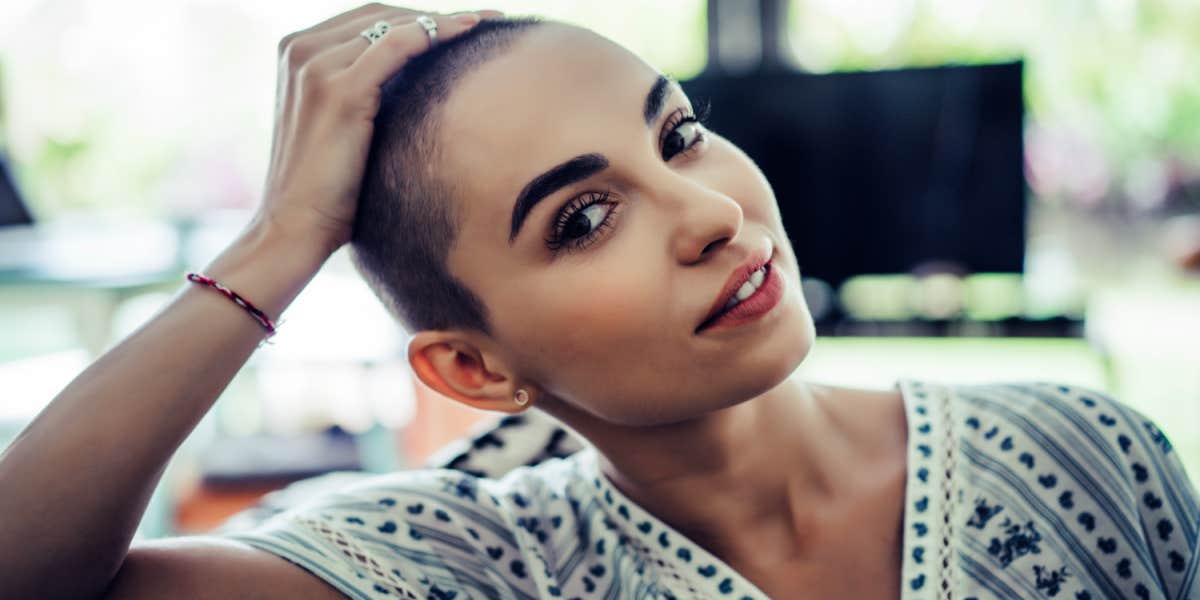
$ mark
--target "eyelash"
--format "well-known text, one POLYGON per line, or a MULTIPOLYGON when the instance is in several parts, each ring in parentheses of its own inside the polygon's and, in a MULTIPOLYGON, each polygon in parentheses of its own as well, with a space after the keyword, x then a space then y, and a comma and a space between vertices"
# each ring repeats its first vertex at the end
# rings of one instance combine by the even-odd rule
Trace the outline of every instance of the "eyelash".
MULTIPOLYGON (((558 212, 552 224, 550 237, 545 240, 548 249, 555 254, 564 249, 570 252, 581 250, 589 246, 602 236, 611 227, 614 213, 619 209, 616 202, 612 202, 610 192, 589 192, 570 199, 558 212), (586 235, 580 238, 566 240, 562 237, 566 227, 579 213, 597 204, 611 204, 615 207, 607 211, 602 221, 586 235)), ((703 126, 709 113, 709 103, 704 103, 695 113, 684 107, 677 108, 668 118, 659 137, 659 149, 660 155, 668 136, 686 123, 696 123, 703 126)), ((671 156, 668 160, 691 154, 706 137, 702 128, 692 143, 682 150, 671 156)))

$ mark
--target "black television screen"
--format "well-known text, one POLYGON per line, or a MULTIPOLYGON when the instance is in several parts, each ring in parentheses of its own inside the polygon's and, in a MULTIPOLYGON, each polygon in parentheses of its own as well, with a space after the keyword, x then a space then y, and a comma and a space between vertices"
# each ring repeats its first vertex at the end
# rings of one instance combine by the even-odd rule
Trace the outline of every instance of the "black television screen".
POLYGON ((32 223, 32 218, 19 193, 4 155, 0 153, 0 226, 9 225, 23 225, 32 223))
POLYGON ((838 285, 854 275, 908 273, 929 262, 949 263, 964 272, 1022 272, 1025 246, 1026 186, 1023 171, 1023 124, 1022 63, 821 74, 762 72, 743 76, 703 75, 681 84, 695 103, 711 100, 710 128, 742 148, 760 166, 773 187, 803 274, 838 285))

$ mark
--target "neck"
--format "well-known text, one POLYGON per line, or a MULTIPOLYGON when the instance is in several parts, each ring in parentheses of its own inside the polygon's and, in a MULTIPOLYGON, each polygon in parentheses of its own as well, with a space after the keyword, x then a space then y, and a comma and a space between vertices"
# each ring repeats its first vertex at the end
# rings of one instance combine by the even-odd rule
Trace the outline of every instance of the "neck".
POLYGON ((819 394, 809 385, 790 379, 762 395, 690 421, 643 428, 614 426, 589 420, 581 425, 564 418, 600 450, 602 471, 623 493, 688 537, 729 562, 768 552, 773 556, 793 556, 803 552, 805 533, 814 521, 815 515, 836 493, 838 463, 851 453, 847 432, 818 399, 819 394))

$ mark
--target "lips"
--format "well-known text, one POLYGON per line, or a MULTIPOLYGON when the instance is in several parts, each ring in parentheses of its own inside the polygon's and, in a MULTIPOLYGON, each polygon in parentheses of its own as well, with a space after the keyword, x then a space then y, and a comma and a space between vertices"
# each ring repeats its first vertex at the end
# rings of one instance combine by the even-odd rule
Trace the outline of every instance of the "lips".
POLYGON ((696 328, 697 333, 723 312, 726 305, 738 290, 751 276, 755 272, 768 263, 772 255, 772 249, 768 249, 756 251, 748 257, 746 261, 734 270, 726 282, 721 291, 716 297, 708 312, 696 328))

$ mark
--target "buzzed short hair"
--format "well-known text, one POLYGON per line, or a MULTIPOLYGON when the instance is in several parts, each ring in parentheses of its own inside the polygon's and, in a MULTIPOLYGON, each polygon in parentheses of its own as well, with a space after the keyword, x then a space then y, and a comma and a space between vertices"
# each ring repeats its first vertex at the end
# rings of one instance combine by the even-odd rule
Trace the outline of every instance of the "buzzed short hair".
POLYGON ((381 104, 376 118, 351 240, 351 255, 354 265, 384 306, 410 332, 460 328, 491 334, 490 315, 481 299, 447 271, 446 260, 461 224, 462 206, 452 195, 452 185, 427 168, 446 148, 436 142, 438 110, 455 84, 470 70, 507 48, 520 33, 543 22, 538 18, 485 19, 473 28, 412 59, 381 88, 381 104))

